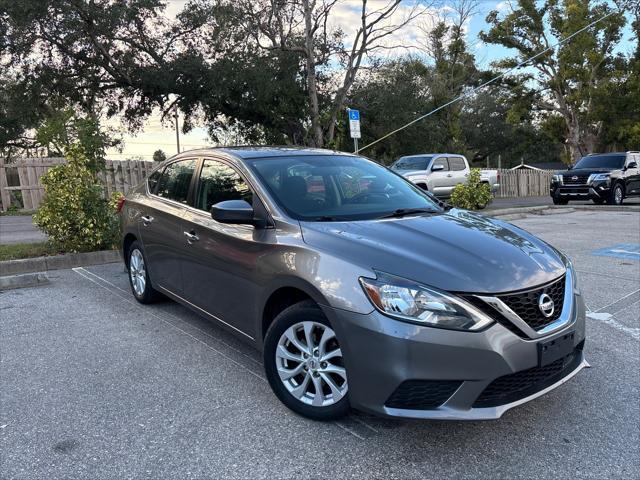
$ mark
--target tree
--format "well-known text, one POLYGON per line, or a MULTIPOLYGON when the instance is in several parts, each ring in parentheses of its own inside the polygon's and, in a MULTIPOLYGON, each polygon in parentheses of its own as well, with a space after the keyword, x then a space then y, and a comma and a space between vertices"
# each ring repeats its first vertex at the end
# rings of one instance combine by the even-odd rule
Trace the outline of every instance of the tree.
POLYGON ((167 157, 164 151, 160 149, 157 149, 153 154, 153 161, 156 162, 161 162, 166 160, 168 158, 167 157))
POLYGON ((613 51, 621 38, 621 31, 625 23, 624 12, 612 13, 613 9, 605 2, 595 2, 591 0, 547 0, 538 7, 536 0, 517 0, 512 9, 506 16, 501 18, 497 11, 491 11, 486 20, 492 27, 480 37, 487 43, 498 44, 517 51, 517 56, 495 63, 497 67, 508 68, 545 50, 555 43, 606 15, 611 14, 558 48, 539 56, 530 64, 534 71, 529 75, 529 79, 534 80, 541 93, 537 96, 536 108, 560 115, 565 121, 570 159, 575 161, 585 154, 596 151, 602 142, 606 119, 597 116, 599 94, 609 89, 616 76, 616 70, 613 51))
POLYGON ((338 0, 239 0, 238 4, 243 12, 243 22, 246 32, 261 49, 269 51, 293 52, 303 60, 300 73, 305 80, 311 131, 307 142, 318 147, 333 144, 338 117, 344 110, 346 98, 367 58, 384 47, 382 41, 405 27, 414 20, 428 11, 429 4, 416 2, 400 20, 396 21, 395 16, 399 11, 401 0, 391 0, 371 8, 366 0, 359 2, 359 24, 352 38, 346 39, 343 31, 329 28, 329 18, 338 0), (341 66, 329 72, 322 73, 322 68, 332 64, 341 66))

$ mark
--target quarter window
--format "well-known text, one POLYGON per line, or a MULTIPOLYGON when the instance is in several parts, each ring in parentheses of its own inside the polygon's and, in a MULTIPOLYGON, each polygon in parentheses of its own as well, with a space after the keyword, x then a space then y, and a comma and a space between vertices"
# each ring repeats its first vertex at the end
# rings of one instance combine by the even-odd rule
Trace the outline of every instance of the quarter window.
POLYGON ((210 211, 212 206, 222 201, 233 200, 244 200, 253 205, 253 195, 249 186, 241 176, 232 168, 224 163, 214 160, 205 160, 202 169, 200 176, 199 188, 195 207, 205 211, 210 211))
POLYGON ((443 171, 448 171, 449 169, 449 164, 447 158, 443 157, 441 157, 436 159, 433 162, 432 169, 434 165, 435 166, 439 165, 443 166, 443 171))
POLYGON ((454 171, 460 171, 465 170, 466 167, 463 159, 459 157, 449 157, 449 165, 451 170, 454 171))
POLYGON ((167 199, 186 204, 190 185, 195 169, 196 163, 196 159, 175 162, 168 165, 160 177, 158 183, 156 195, 167 199))

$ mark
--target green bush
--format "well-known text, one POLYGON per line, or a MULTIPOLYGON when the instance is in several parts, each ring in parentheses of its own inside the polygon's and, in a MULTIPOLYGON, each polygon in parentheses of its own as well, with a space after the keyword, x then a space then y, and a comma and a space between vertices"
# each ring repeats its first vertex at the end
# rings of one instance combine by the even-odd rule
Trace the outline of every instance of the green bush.
POLYGON ((66 148, 65 153, 67 163, 50 169, 41 179, 45 192, 44 200, 34 217, 35 224, 49 236, 54 245, 62 250, 75 252, 108 249, 112 248, 117 244, 120 234, 119 220, 113 206, 114 200, 109 201, 104 198, 102 186, 98 180, 90 157, 78 143, 66 148))
POLYGON ((466 184, 459 184, 454 189, 450 201, 451 204, 458 208, 473 210, 482 209, 489 203, 492 197, 490 186, 486 183, 482 183, 480 169, 472 169, 466 184))

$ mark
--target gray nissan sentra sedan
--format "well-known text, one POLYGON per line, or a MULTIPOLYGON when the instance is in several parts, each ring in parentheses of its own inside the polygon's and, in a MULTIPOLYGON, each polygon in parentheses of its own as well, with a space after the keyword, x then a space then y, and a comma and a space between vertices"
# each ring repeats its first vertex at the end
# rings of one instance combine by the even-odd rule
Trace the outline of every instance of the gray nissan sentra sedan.
POLYGON ((510 224, 462 210, 445 208, 428 194, 382 166, 359 156, 323 150, 257 147, 198 150, 182 153, 162 164, 127 196, 122 207, 123 235, 122 246, 134 298, 147 304, 162 294, 185 305, 262 350, 266 375, 275 394, 289 409, 314 419, 330 419, 346 414, 350 407, 380 415, 429 419, 495 419, 513 407, 533 399, 561 385, 587 365, 583 355, 585 335, 585 307, 571 262, 560 252, 534 236, 510 224))

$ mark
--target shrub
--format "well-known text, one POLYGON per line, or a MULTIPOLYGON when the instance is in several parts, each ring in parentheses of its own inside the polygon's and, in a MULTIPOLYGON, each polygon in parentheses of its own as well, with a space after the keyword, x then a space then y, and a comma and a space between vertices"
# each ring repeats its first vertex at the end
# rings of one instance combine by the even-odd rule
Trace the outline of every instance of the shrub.
POLYGON ((92 167, 92 160, 85 152, 84 148, 77 143, 66 148, 65 155, 67 163, 50 169, 41 179, 45 192, 45 197, 34 218, 35 224, 48 235, 55 246, 65 251, 87 251, 113 248, 117 244, 120 234, 119 222, 114 207, 103 197, 103 189, 92 167))
POLYGON ((455 187, 451 195, 450 203, 456 207, 471 210, 483 209, 491 201, 491 191, 490 186, 486 183, 481 182, 481 178, 480 169, 471 169, 469 177, 466 184, 460 184, 455 187))

